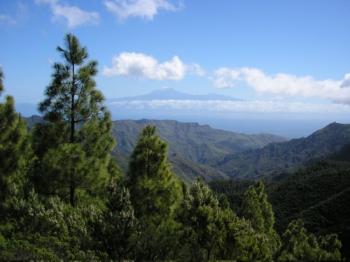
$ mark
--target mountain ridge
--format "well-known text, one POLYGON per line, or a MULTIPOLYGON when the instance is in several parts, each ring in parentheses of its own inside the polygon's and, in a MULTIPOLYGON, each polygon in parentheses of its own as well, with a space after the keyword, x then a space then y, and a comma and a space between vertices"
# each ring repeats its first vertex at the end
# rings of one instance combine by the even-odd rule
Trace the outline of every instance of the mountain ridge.
MULTIPOLYGON (((142 128, 147 125, 155 125, 161 138, 169 144, 169 159, 173 166, 173 170, 184 180, 189 182, 198 177, 202 177, 207 180, 235 178, 244 179, 279 179, 283 176, 287 176, 301 166, 313 161, 324 158, 335 153, 340 149, 350 151, 350 148, 342 148, 350 142, 350 124, 331 123, 307 137, 287 141, 282 137, 266 134, 249 135, 212 128, 208 125, 202 125, 192 122, 181 122, 174 120, 162 120, 142 119, 140 120, 121 120, 113 121, 112 133, 117 139, 117 146, 114 150, 114 154, 123 170, 127 171, 129 157, 135 145, 142 128)), ((33 116, 27 119, 29 126, 41 121, 41 117, 33 116)))
POLYGON ((275 174, 280 172, 291 171, 309 161, 325 157, 336 152, 346 145, 350 143, 350 124, 342 124, 333 122, 323 128, 316 131, 309 136, 296 139, 292 139, 283 143, 272 143, 260 149, 249 150, 243 153, 227 156, 223 160, 218 162, 215 167, 232 177, 240 178, 257 179, 275 174))
POLYGON ((107 99, 107 103, 119 102, 124 101, 139 101, 160 100, 198 100, 202 101, 207 100, 211 100, 234 101, 241 101, 243 100, 232 97, 213 93, 201 95, 197 95, 185 93, 172 88, 166 88, 162 89, 155 90, 145 94, 136 96, 130 96, 115 98, 111 98, 107 99))
POLYGON ((191 181, 196 177, 200 176, 207 180, 229 178, 226 174, 212 166, 215 162, 230 153, 235 153, 242 152, 249 149, 262 147, 268 143, 286 141, 282 137, 266 134, 249 135, 216 129, 212 128, 208 125, 201 125, 197 123, 185 123, 173 120, 156 120, 143 119, 139 120, 119 120, 113 122, 113 135, 117 138, 118 143, 114 153, 125 171, 127 168, 127 160, 132 151, 140 132, 145 125, 155 125, 157 128, 157 132, 163 140, 167 142, 169 146, 169 158, 178 174, 187 181, 191 181), (191 171, 186 177, 184 170, 191 171))
MULTIPOLYGON (((223 172, 211 166, 228 154, 242 152, 249 149, 262 147, 267 144, 273 142, 281 142, 287 139, 270 134, 257 134, 251 135, 227 131, 213 128, 208 125, 203 125, 193 122, 181 122, 174 120, 160 120, 142 119, 140 120, 119 120, 113 121, 112 133, 117 140, 117 145, 113 152, 117 159, 118 163, 125 172, 127 171, 129 157, 133 150, 139 135, 143 127, 147 125, 155 125, 161 138, 167 142, 169 146, 169 159, 173 166, 174 172, 186 182, 191 182, 197 177, 201 177, 208 181, 218 179, 228 179, 229 177, 223 172)), ((25 119, 30 129, 36 124, 44 121, 40 116, 32 116, 25 119)))

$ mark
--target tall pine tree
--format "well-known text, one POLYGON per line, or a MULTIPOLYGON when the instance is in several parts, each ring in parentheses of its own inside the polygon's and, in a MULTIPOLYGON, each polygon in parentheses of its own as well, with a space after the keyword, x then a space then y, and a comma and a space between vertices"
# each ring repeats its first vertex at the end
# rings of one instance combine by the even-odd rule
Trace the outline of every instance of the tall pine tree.
MULTIPOLYGON (((77 190, 82 189, 86 192, 92 192, 99 183, 107 179, 110 153, 114 145, 114 141, 110 133, 112 124, 110 119, 110 115, 103 104, 104 99, 102 93, 96 89, 96 84, 93 78, 97 73, 97 61, 87 61, 88 55, 86 48, 81 46, 77 37, 68 33, 65 38, 65 46, 56 48, 64 59, 64 63, 55 63, 53 69, 52 80, 45 93, 46 99, 40 104, 39 109, 44 116, 45 123, 38 125, 34 132, 34 141, 35 151, 39 158, 38 164, 39 170, 35 177, 33 178, 40 192, 50 194, 54 193, 50 184, 55 184, 55 191, 69 191, 69 202, 75 207, 77 200, 77 190), (55 158, 55 150, 57 150, 57 158, 63 160, 71 157, 83 161, 76 164, 86 168, 81 169, 73 167, 65 168, 58 173, 56 178, 46 174, 50 174, 50 166, 43 163, 46 153, 55 158), (51 179, 56 179, 56 183, 51 179)), ((54 168, 60 161, 53 161, 54 168)))
POLYGON ((196 181, 185 195, 178 218, 182 225, 181 239, 182 247, 180 253, 183 260, 190 261, 208 261, 216 258, 224 241, 225 236, 223 220, 223 211, 220 207, 218 200, 214 194, 207 185, 200 181, 196 181))
POLYGON ((100 249, 105 251, 111 259, 119 261, 127 259, 132 259, 138 235, 137 228, 138 230, 138 222, 134 214, 134 210, 131 204, 129 190, 121 184, 114 183, 116 182, 112 180, 108 188, 108 198, 106 204, 106 208, 103 214, 103 218, 99 226, 99 230, 96 234, 100 244, 100 249))
POLYGON ((147 260, 160 260, 169 259, 173 250, 173 246, 177 243, 176 234, 177 226, 174 220, 174 214, 176 209, 180 203, 182 192, 180 183, 172 172, 167 157, 167 144, 156 135, 156 130, 154 126, 146 126, 143 130, 131 157, 128 174, 128 185, 130 192, 131 200, 135 210, 135 214, 140 223, 141 233, 138 242, 136 254, 136 259, 147 260))
POLYGON ((264 184, 261 181, 256 184, 252 186, 245 192, 242 203, 242 208, 241 212, 243 217, 251 221, 251 224, 254 230, 259 233, 262 238, 262 249, 265 249, 264 253, 267 255, 266 260, 271 260, 273 256, 280 246, 280 240, 278 235, 274 228, 275 220, 273 211, 272 206, 269 202, 265 190, 264 184))
POLYGON ((156 134, 156 130, 154 126, 146 126, 143 130, 136 146, 132 154, 129 166, 128 179, 128 183, 131 195, 131 198, 135 211, 137 217, 146 219, 151 222, 157 223, 172 216, 176 207, 178 206, 181 196, 181 186, 175 175, 171 172, 171 168, 167 158, 167 144, 160 139, 156 134))

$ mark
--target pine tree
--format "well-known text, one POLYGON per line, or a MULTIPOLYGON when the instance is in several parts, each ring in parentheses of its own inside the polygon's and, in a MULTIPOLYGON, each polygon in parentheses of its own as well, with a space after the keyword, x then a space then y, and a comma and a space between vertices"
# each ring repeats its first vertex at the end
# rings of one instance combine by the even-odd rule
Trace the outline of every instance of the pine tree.
POLYGON ((243 198, 241 210, 242 216, 246 219, 250 220, 253 228, 257 233, 262 234, 262 244, 266 245, 263 249, 268 250, 263 252, 267 254, 266 261, 271 260, 273 256, 278 249, 280 245, 280 240, 278 235, 274 228, 275 220, 273 211, 272 206, 269 202, 265 190, 264 184, 260 181, 255 185, 251 186, 245 193, 243 198))
MULTIPOLYGON (((69 201, 73 207, 76 205, 77 189, 84 187, 85 190, 92 192, 92 187, 102 181, 105 181, 108 174, 107 169, 109 164, 110 152, 114 145, 114 141, 110 134, 112 123, 111 125, 110 115, 103 105, 103 96, 96 88, 96 84, 93 78, 97 73, 97 61, 87 61, 88 55, 86 48, 81 46, 78 40, 74 35, 68 34, 65 39, 65 48, 59 47, 57 49, 64 59, 64 63, 55 63, 53 67, 52 82, 47 88, 45 93, 46 97, 39 107, 44 116, 45 123, 37 126, 34 132, 34 141, 35 151, 39 158, 39 166, 41 169, 33 179, 39 188, 39 192, 52 193, 47 191, 47 184, 53 182, 51 176, 44 176, 48 167, 46 164, 46 170, 42 170, 44 155, 50 151, 53 157, 52 149, 57 149, 59 153, 69 152, 64 150, 59 149, 62 144, 68 144, 72 147, 79 148, 85 155, 85 163, 88 171, 83 176, 75 167, 68 170, 61 176, 68 180, 69 188, 69 201), (87 186, 86 180, 95 181, 87 186)), ((69 155, 60 157, 62 159, 69 157, 69 155)), ((66 183, 61 187, 65 188, 66 183)), ((59 182, 57 187, 60 189, 59 182)))
POLYGON ((131 200, 135 210, 135 215, 139 220, 141 233, 137 244, 136 259, 147 260, 160 260, 169 259, 177 242, 176 235, 177 226, 174 220, 174 212, 179 205, 181 198, 181 187, 179 182, 172 172, 167 159, 167 144, 158 137, 155 132, 155 127, 151 126, 146 126, 143 130, 131 157, 128 174, 128 186, 131 196, 131 200))
POLYGON ((298 219, 291 222, 286 230, 282 236, 282 245, 278 261, 342 261, 340 252, 341 244, 336 235, 333 234, 324 236, 317 237, 310 233, 304 228, 302 220, 298 219))
POLYGON ((137 218, 147 219, 150 223, 157 223, 160 221, 165 220, 173 215, 175 209, 178 205, 181 197, 181 189, 180 184, 177 179, 171 171, 171 167, 167 159, 167 144, 160 139, 156 134, 156 130, 154 126, 146 126, 143 130, 136 146, 131 156, 131 160, 129 165, 128 178, 128 184, 131 194, 131 198, 137 218))
MULTIPOLYGON (((29 168, 32 155, 26 126, 20 115, 15 111, 14 100, 11 96, 7 96, 4 102, 0 104, 0 205, 2 206, 11 195, 23 194, 25 189, 22 187, 26 185, 27 172, 29 168)), ((0 96, 3 89, 3 73, 0 67, 0 96)))
POLYGON ((99 260, 92 249, 95 243, 91 236, 91 225, 95 224, 100 215, 101 210, 90 202, 88 206, 82 206, 75 208, 56 197, 41 198, 33 190, 24 198, 12 198, 8 206, 8 212, 11 217, 6 224, 0 225, 0 257, 4 260, 9 261, 26 260, 35 261, 39 260, 52 261, 76 261, 99 260), (1 232, 6 237, 5 241, 1 244, 1 232))
POLYGON ((222 230, 222 216, 221 218, 222 211, 219 205, 219 201, 210 189, 202 181, 196 180, 189 190, 185 195, 181 207, 181 211, 178 218, 183 226, 181 239, 182 247, 182 258, 189 261, 207 261, 216 258, 216 254, 225 234, 222 230))
POLYGON ((190 261, 205 261, 218 260, 241 261, 266 261, 266 250, 262 249, 261 243, 263 239, 256 232, 248 221, 241 219, 224 203, 220 203, 216 195, 201 181, 196 181, 185 195, 178 218, 182 225, 180 241, 181 245, 180 250, 181 260, 190 261))
POLYGON ((66 175, 69 174, 74 173, 74 182, 76 186, 79 185, 80 187, 87 188, 91 184, 90 177, 85 176, 90 172, 88 164, 87 166, 88 161, 85 153, 79 144, 63 144, 55 148, 49 150, 45 155, 42 162, 42 169, 45 170, 45 181, 51 181, 44 184, 46 192, 50 192, 51 194, 59 196, 62 199, 68 202, 70 198, 71 183, 72 181, 66 179, 66 175))
POLYGON ((103 219, 100 226, 101 230, 96 234, 102 245, 102 250, 105 250, 109 257, 111 259, 119 261, 133 258, 135 244, 138 234, 138 222, 134 214, 134 210, 131 204, 129 190, 123 186, 112 181, 108 188, 108 196, 106 205, 106 209, 103 214, 103 219))

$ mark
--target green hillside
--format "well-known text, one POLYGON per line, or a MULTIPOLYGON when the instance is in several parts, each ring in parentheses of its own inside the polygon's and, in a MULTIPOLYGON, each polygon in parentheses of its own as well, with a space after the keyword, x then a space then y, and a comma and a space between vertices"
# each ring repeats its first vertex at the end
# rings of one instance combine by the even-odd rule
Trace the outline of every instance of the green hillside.
POLYGON ((227 175, 222 172, 207 165, 192 162, 176 154, 172 154, 174 155, 170 155, 170 160, 174 173, 184 181, 189 183, 194 181, 196 178, 200 177, 206 180, 206 181, 210 181, 219 180, 219 181, 229 179, 227 175))
MULTIPOLYGON (((276 219, 276 227, 279 232, 283 232, 289 223, 294 219, 303 218, 305 225, 311 232, 318 234, 324 234, 333 232, 338 234, 343 244, 343 252, 349 258, 350 236, 350 171, 350 162, 339 161, 349 156, 347 154, 349 146, 346 146, 336 153, 330 156, 328 160, 318 161, 300 169, 294 173, 287 176, 283 174, 279 176, 281 180, 276 182, 270 181, 267 185, 267 190, 270 202, 272 203, 276 219)), ((227 181, 216 181, 210 182, 210 186, 215 192, 225 195, 230 203, 231 207, 239 213, 244 192, 255 181, 249 180, 231 180, 227 181)))
POLYGON ((311 135, 305 138, 295 139, 282 143, 272 143, 260 149, 250 150, 242 153, 226 156, 222 161, 218 161, 215 167, 226 174, 232 177, 238 178, 257 179, 277 174, 283 172, 292 171, 311 160, 322 158, 341 149, 345 145, 350 143, 350 125, 344 124, 333 123, 317 131, 311 135))
POLYGON ((175 173, 185 180, 190 181, 197 177, 202 177, 208 180, 226 178, 225 172, 209 167, 222 159, 227 155, 242 152, 246 150, 260 148, 270 143, 285 141, 285 139, 281 137, 267 134, 249 135, 214 129, 207 125, 200 125, 196 123, 185 123, 169 120, 122 120, 113 122, 113 135, 117 138, 118 144, 114 152, 121 166, 125 171, 128 157, 132 151, 142 128, 147 125, 153 125, 157 127, 157 132, 169 145, 169 157, 174 169, 175 173))
MULTIPOLYGON (((350 246, 350 230, 349 226, 350 222, 350 163, 337 161, 322 161, 300 170, 293 175, 280 182, 269 187, 269 196, 274 209, 277 222, 277 227, 282 231, 288 224, 292 220, 296 218, 302 218, 305 222, 306 227, 310 230, 316 233, 322 233, 333 232, 338 234, 345 248, 350 246)), ((350 255, 348 250, 346 255, 350 255)))
POLYGON ((152 125, 156 126, 160 137, 169 143, 170 154, 174 153, 179 154, 186 159, 197 163, 208 164, 214 163, 217 159, 221 159, 229 154, 235 154, 246 150, 260 148, 270 143, 286 141, 282 137, 266 134, 250 135, 215 129, 207 125, 202 125, 195 123, 186 123, 170 120, 123 120, 119 121, 114 121, 113 133, 118 139, 118 150, 123 153, 129 154, 132 150, 139 133, 145 125, 152 125))

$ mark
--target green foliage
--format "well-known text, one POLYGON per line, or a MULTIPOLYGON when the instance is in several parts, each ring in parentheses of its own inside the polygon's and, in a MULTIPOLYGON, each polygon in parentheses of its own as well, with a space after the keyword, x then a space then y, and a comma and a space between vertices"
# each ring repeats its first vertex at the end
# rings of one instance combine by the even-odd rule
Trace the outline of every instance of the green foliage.
POLYGON ((239 214, 244 196, 244 194, 249 187, 250 186, 254 184, 255 182, 251 180, 216 180, 209 182, 209 184, 208 184, 213 191, 221 197, 225 197, 228 201, 228 203, 233 210, 237 213, 239 214))
MULTIPOLYGON (((32 142, 33 148, 37 157, 38 166, 40 167, 40 163, 42 163, 42 159, 49 150, 57 148, 60 145, 69 141, 69 134, 68 127, 64 121, 57 121, 53 123, 45 121, 46 122, 40 122, 36 124, 33 128, 32 133, 32 142)), ((37 170, 38 174, 35 175, 40 175, 39 179, 41 176, 40 170, 37 170)))
POLYGON ((349 258, 350 254, 349 246, 350 244, 350 231, 348 226, 350 222, 350 207, 348 203, 350 202, 350 165, 348 162, 330 161, 320 161, 300 170, 293 175, 277 183, 271 184, 268 189, 270 199, 276 215, 276 227, 279 232, 283 232, 287 226, 292 220, 300 218, 305 222, 305 227, 311 232, 317 234, 326 234, 337 233, 343 244, 342 253, 349 258))
POLYGON ((96 84, 93 78, 97 73, 97 61, 86 61, 88 56, 86 48, 81 46, 78 40, 74 35, 68 34, 65 39, 65 48, 59 47, 57 49, 64 59, 64 63, 55 63, 53 67, 54 71, 51 83, 45 91, 46 99, 40 104, 39 109, 44 115, 45 122, 37 125, 34 131, 33 143, 35 151, 38 157, 36 173, 33 177, 33 181, 40 193, 46 193, 45 185, 52 183, 55 184, 55 191, 60 195, 66 194, 67 184, 69 184, 69 200, 72 206, 77 205, 77 192, 83 189, 89 192, 94 192, 98 185, 105 185, 108 180, 108 169, 110 158, 110 153, 114 145, 114 141, 110 134, 111 124, 110 116, 103 104, 103 95, 96 88, 96 84), (58 176, 52 176, 58 165, 65 161, 72 164, 78 159, 78 166, 86 166, 83 168, 68 166, 60 171, 58 176), (67 160, 71 152, 73 157, 67 160), (61 180, 66 176, 66 181, 61 180), (96 177, 93 180, 91 174, 96 177))
POLYGON ((275 221, 274 220, 274 216, 271 204, 268 201, 267 196, 263 182, 259 182, 253 186, 250 186, 248 190, 245 192, 242 204, 241 210, 242 216, 250 220, 253 226, 257 231, 261 232, 270 233, 273 229, 275 221))
MULTIPOLYGON (((24 194, 28 171, 30 168, 32 156, 26 127, 25 123, 20 116, 15 110, 14 101, 12 97, 9 96, 5 98, 4 103, 0 103, 0 210, 7 200, 8 197, 20 194, 24 194)), ((2 70, 1 72, 0 81, 2 86, 2 70)))
POLYGON ((75 140, 75 136, 74 129, 76 124, 80 123, 84 123, 89 120, 99 119, 101 114, 105 114, 105 109, 103 105, 103 95, 95 88, 96 84, 93 78, 97 73, 97 62, 93 61, 85 62, 88 56, 86 48, 81 46, 78 39, 74 35, 68 34, 65 39, 65 49, 59 46, 57 49, 63 56, 65 63, 55 63, 53 67, 54 71, 51 84, 48 86, 45 94, 46 98, 40 105, 39 109, 44 115, 45 120, 51 122, 62 121, 67 121, 74 130, 70 130, 70 139, 75 140))
POLYGON ((134 209, 131 204, 129 192, 127 188, 112 182, 108 189, 108 197, 105 210, 102 215, 102 218, 97 228, 96 236, 101 244, 101 249, 105 251, 111 259, 119 261, 125 259, 131 259, 134 253, 135 248, 138 235, 138 222, 134 214, 134 209))
POLYGON ((336 235, 333 234, 322 237, 317 238, 312 234, 308 233, 306 229, 303 226, 303 222, 300 220, 296 220, 291 222, 285 232, 282 236, 282 243, 283 243, 278 261, 341 261, 341 254, 340 252, 341 244, 336 235))
MULTIPOLYGON (((349 175, 350 169, 350 163, 329 161, 322 161, 313 164, 305 168, 301 169, 289 177, 277 183, 272 184, 269 189, 270 198, 275 210, 279 229, 285 229, 288 223, 309 208, 315 206, 324 201, 333 199, 334 195, 346 190, 350 187, 350 179, 349 175)), ((344 208, 344 211, 349 209, 344 208)), ((330 211, 334 212, 335 210, 330 211)))
POLYGON ((157 224, 161 221, 172 217, 175 209, 178 205, 181 197, 181 190, 179 182, 171 171, 171 167, 167 160, 167 144, 158 137, 155 132, 155 127, 147 126, 143 130, 138 142, 131 157, 128 175, 128 186, 130 190, 132 203, 135 209, 136 216, 141 219, 157 224))
POLYGON ((267 246, 265 248, 266 252, 265 256, 267 256, 265 260, 271 260, 274 254, 278 249, 280 244, 279 237, 276 232, 274 228, 275 220, 273 211, 272 207, 267 198, 264 185, 262 182, 259 182, 253 186, 250 186, 248 190, 245 192, 242 203, 241 211, 241 215, 245 218, 251 221, 252 226, 257 233, 264 235, 265 241, 262 242, 267 246))
POLYGON ((219 205, 219 201, 208 187, 200 181, 196 181, 185 196, 181 208, 181 212, 178 219, 182 223, 183 227, 182 238, 181 242, 183 245, 184 259, 192 261, 206 261, 212 259, 216 256, 218 251, 224 240, 222 239, 223 235, 222 211, 219 205))
POLYGON ((181 247, 179 252, 182 260, 191 261, 205 261, 217 259, 223 260, 246 261, 270 261, 273 254, 266 243, 269 242, 269 236, 255 230, 250 221, 240 218, 229 208, 221 205, 213 192, 202 181, 196 181, 185 196, 178 218, 182 225, 182 230, 180 236, 181 247))
MULTIPOLYGON (((349 175, 350 166, 348 162, 333 161, 321 161, 311 164, 307 167, 301 169, 294 174, 287 176, 281 175, 285 178, 277 182, 270 182, 266 189, 276 217, 276 229, 280 234, 284 232, 288 225, 292 220, 300 218, 304 221, 305 228, 316 235, 320 235, 336 233, 343 244, 341 252, 345 257, 349 256, 350 232, 348 228, 350 213, 350 209, 348 204, 350 200, 350 179, 349 175)), ((220 181, 209 183, 215 192, 224 194, 229 201, 231 206, 240 214, 238 208, 244 197, 244 191, 253 181, 220 181)), ((342 150, 335 155, 345 160, 345 156, 341 152, 347 153, 342 150)))
POLYGON ((40 187, 40 192, 46 195, 56 195, 68 202, 70 198, 70 187, 73 180, 75 188, 85 188, 92 184, 95 174, 89 167, 86 155, 79 144, 62 144, 56 148, 50 149, 45 155, 43 159, 42 167, 45 172, 45 178, 51 183, 43 183, 40 187), (67 177, 67 174, 71 176, 75 173, 75 177, 67 177))
POLYGON ((160 248, 160 243, 170 246, 176 243, 176 239, 170 237, 176 233, 171 230, 177 228, 173 221, 175 209, 179 206, 181 198, 181 187, 179 182, 173 173, 167 159, 167 144, 158 137, 155 132, 155 127, 147 126, 142 132, 138 142, 131 157, 128 174, 128 186, 131 196, 131 200, 135 210, 135 214, 140 222, 140 230, 141 230, 137 252, 137 259, 165 259, 168 248, 160 248))
POLYGON ((350 144, 350 124, 343 124, 333 123, 317 131, 311 135, 305 138, 295 139, 282 143, 272 143, 260 149, 251 150, 236 154, 232 154, 217 163, 214 167, 228 175, 240 179, 253 179, 270 178, 282 172, 292 172, 306 163, 311 160, 319 158, 323 158, 338 151, 347 144, 350 144))
POLYGON ((1 227, 1 234, 6 236, 7 242, 2 250, 0 250, 0 256, 10 259, 21 259, 25 260, 38 259, 70 260, 92 258, 96 255, 90 249, 92 246, 92 239, 90 235, 91 230, 89 226, 98 216, 100 211, 91 205, 74 209, 57 198, 48 198, 42 202, 33 191, 26 200, 17 198, 13 198, 6 211, 8 218, 8 227, 1 227), (12 249, 17 251, 10 252, 12 249))
POLYGON ((113 132, 114 136, 118 138, 118 145, 115 154, 121 167, 127 171, 129 158, 137 142, 138 136, 142 129, 147 125, 152 125, 156 126, 159 136, 169 144, 169 160, 172 164, 174 173, 180 178, 189 184, 199 177, 201 177, 208 181, 219 179, 226 179, 229 177, 217 168, 210 167, 228 155, 238 153, 250 149, 254 149, 262 147, 272 142, 280 142, 286 140, 277 136, 263 134, 259 135, 252 135, 242 134, 215 129, 207 125, 200 125, 196 123, 186 123, 170 120, 119 120, 114 122, 113 132))

